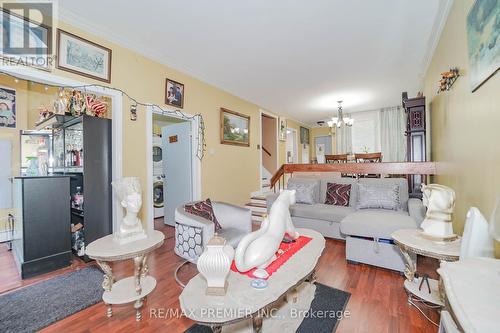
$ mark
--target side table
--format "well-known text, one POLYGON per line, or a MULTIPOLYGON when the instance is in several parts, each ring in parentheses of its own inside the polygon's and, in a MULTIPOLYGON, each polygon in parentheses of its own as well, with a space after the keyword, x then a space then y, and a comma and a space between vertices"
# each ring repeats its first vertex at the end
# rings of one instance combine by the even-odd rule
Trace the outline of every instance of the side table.
POLYGON ((461 238, 451 241, 437 241, 429 239, 422 235, 422 230, 418 229, 402 229, 390 234, 401 251, 406 262, 404 287, 410 295, 408 299, 411 304, 411 297, 414 295, 427 302, 443 307, 444 303, 441 295, 438 281, 433 279, 428 279, 430 290, 430 294, 426 284, 421 284, 422 277, 416 277, 416 265, 413 261, 409 253, 413 253, 437 259, 441 262, 446 261, 458 261, 461 242, 461 238))
POLYGON ((141 316, 141 310, 144 301, 148 294, 152 292, 156 286, 156 280, 152 277, 148 275, 147 255, 154 250, 162 245, 164 240, 164 235, 161 231, 149 231, 147 238, 120 245, 113 240, 113 235, 109 235, 94 241, 87 245, 85 252, 90 258, 95 260, 104 272, 104 279, 102 286, 104 290, 103 297, 104 303, 108 306, 107 311, 107 317, 112 317, 112 305, 124 304, 134 302, 134 307, 136 310, 136 320, 140 322, 141 316), (135 268, 133 276, 116 281, 113 275, 109 262, 126 260, 133 259, 135 268))

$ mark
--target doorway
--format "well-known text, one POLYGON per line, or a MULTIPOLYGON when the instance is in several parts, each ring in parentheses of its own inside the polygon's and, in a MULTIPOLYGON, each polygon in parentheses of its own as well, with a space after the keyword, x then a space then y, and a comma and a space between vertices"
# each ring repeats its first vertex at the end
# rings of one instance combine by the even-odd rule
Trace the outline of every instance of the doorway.
POLYGON ((296 129, 291 128, 287 128, 286 133, 286 163, 293 164, 298 164, 298 134, 296 129))
POLYGON ((198 123, 196 119, 187 120, 167 114, 156 108, 150 107, 148 117, 147 145, 151 155, 148 168, 148 190, 150 201, 146 216, 149 229, 155 229, 155 222, 175 227, 175 209, 179 206, 200 198, 200 169, 199 160, 196 156, 196 151, 198 136, 198 123))
POLYGON ((315 139, 315 152, 316 158, 318 163, 325 163, 325 155, 331 155, 333 150, 332 149, 332 137, 331 135, 327 135, 325 136, 316 136, 315 139))
POLYGON ((261 189, 267 189, 270 185, 270 180, 276 172, 278 168, 278 118, 267 113, 261 112, 261 157, 260 161, 261 177, 261 189))

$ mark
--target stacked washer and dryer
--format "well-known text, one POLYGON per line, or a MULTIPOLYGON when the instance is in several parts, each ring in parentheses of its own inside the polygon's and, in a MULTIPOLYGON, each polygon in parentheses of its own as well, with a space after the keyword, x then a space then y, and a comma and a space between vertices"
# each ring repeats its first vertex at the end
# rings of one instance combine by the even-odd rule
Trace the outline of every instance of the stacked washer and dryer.
POLYGON ((152 153, 153 159, 153 196, 154 214, 154 218, 164 217, 164 197, 163 184, 165 176, 163 172, 162 149, 162 140, 161 136, 157 135, 153 135, 153 149, 152 153))

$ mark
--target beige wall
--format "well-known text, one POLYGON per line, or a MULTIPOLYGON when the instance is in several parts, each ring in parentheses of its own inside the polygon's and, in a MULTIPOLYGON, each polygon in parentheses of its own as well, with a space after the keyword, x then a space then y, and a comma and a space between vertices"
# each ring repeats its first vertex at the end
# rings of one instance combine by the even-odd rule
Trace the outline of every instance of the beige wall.
POLYGON ((425 92, 431 116, 431 129, 432 161, 449 162, 451 169, 447 175, 435 177, 435 182, 450 186, 456 191, 457 197, 455 213, 453 219, 455 232, 462 232, 467 210, 472 206, 478 207, 486 218, 490 217, 496 198, 500 193, 500 133, 499 129, 500 119, 500 77, 498 73, 475 92, 471 94, 467 47, 466 18, 474 0, 461 0, 454 3, 443 31, 425 78, 425 92), (440 73, 456 66, 460 69, 461 75, 450 91, 436 95, 440 73))
POLYGON ((262 147, 266 149, 270 154, 269 156, 262 148, 262 163, 265 169, 269 171, 272 174, 274 174, 278 168, 276 158, 277 152, 277 119, 272 117, 268 117, 264 115, 262 117, 262 147))

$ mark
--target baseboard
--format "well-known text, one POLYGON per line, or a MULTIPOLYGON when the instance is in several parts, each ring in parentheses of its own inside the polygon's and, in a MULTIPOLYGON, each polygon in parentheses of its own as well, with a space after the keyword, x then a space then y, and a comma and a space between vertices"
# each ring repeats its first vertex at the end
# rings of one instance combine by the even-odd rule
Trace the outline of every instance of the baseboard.
POLYGON ((71 259, 72 253, 70 251, 65 252, 42 258, 34 260, 21 263, 21 275, 22 279, 30 278, 31 277, 49 272, 61 268, 71 265, 71 259))

